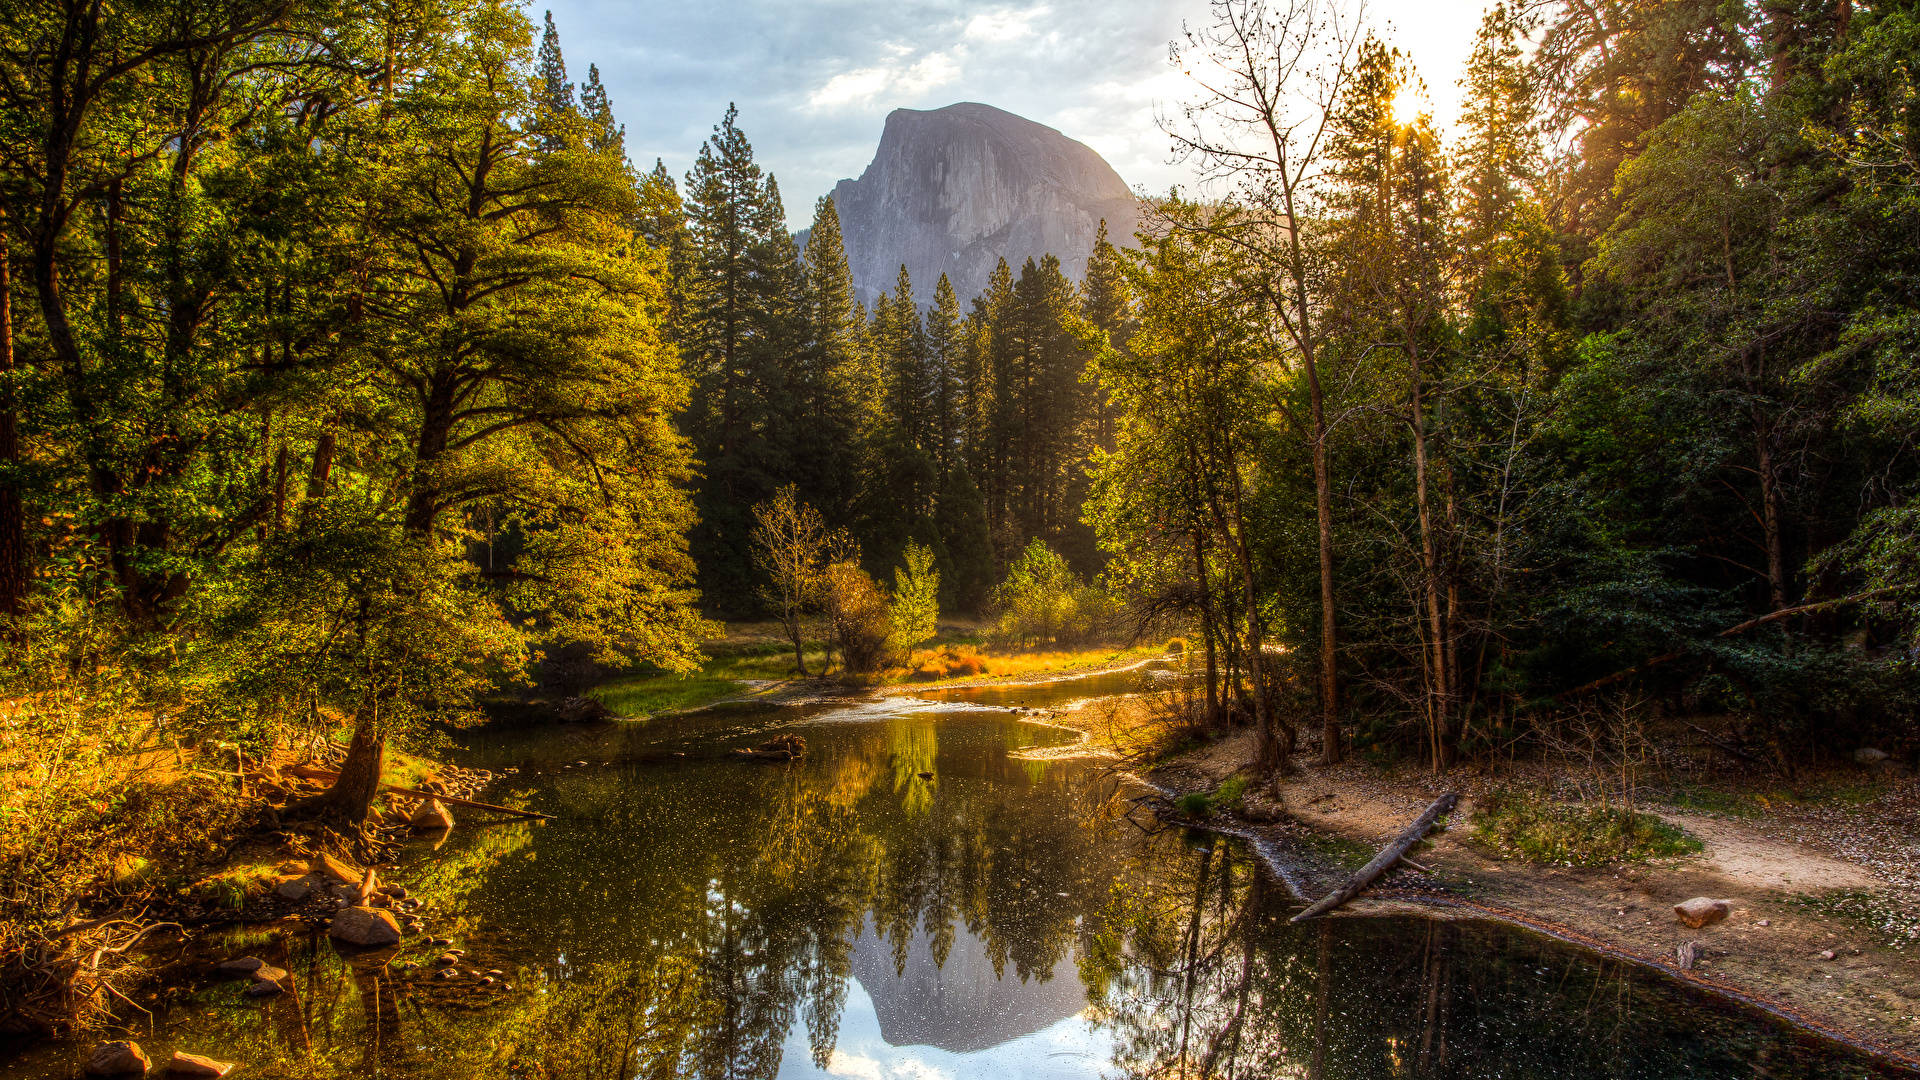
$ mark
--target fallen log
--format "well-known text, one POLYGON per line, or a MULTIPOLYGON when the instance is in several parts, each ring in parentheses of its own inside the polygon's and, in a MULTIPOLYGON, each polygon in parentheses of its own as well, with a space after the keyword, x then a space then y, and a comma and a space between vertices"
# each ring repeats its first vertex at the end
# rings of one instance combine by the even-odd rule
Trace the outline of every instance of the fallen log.
POLYGON ((1291 918, 1290 922, 1297 923, 1323 914, 1344 905, 1368 887, 1375 879, 1404 858, 1407 852, 1429 832, 1438 818, 1452 811, 1458 800, 1457 793, 1447 793, 1435 800, 1413 823, 1338 889, 1291 918))
MULTIPOLYGON (((494 812, 530 819, 553 820, 552 815, 480 802, 449 795, 426 792, 390 783, 380 785, 384 790, 423 800, 438 800, 445 803, 494 812)), ((338 779, 338 772, 312 766, 301 765, 283 771, 305 778, 324 780, 338 779)))

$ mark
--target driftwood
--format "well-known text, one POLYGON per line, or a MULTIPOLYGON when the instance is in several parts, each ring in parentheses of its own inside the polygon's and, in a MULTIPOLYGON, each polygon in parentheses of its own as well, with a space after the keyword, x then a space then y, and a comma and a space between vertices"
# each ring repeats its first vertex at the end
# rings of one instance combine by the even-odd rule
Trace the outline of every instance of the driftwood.
POLYGON ((1398 862, 1403 861, 1407 852, 1429 832, 1438 818, 1452 811, 1458 800, 1457 793, 1447 793, 1434 801, 1413 823, 1338 889, 1291 918, 1290 922, 1297 923, 1326 913, 1347 903, 1364 890, 1377 878, 1398 862))
MULTIPOLYGON (((480 802, 449 795, 427 792, 390 783, 381 784, 382 789, 422 800, 437 800, 444 803, 505 814, 530 819, 553 820, 552 815, 480 802)), ((336 771, 310 766, 297 766, 283 771, 305 778, 324 780, 338 779, 336 771)))

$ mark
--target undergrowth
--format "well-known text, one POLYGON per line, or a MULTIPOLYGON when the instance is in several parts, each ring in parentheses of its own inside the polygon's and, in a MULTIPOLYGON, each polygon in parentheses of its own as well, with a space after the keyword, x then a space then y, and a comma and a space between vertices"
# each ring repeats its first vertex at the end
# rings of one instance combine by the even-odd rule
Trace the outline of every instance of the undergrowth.
POLYGON ((1585 867, 1697 853, 1703 845, 1687 832, 1650 814, 1613 807, 1560 804, 1509 792, 1497 792, 1481 799, 1473 821, 1473 837, 1504 855, 1516 856, 1535 863, 1585 867))

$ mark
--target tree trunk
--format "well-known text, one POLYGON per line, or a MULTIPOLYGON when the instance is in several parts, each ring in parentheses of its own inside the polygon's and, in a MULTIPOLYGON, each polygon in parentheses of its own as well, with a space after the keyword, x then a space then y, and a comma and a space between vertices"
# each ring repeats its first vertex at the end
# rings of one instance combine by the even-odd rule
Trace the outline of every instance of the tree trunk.
POLYGON ((22 641, 22 632, 15 621, 24 611, 26 588, 23 501, 16 472, 20 462, 14 374, 16 369, 11 302, 11 242, 6 202, 0 198, 0 620, 5 624, 0 631, 8 641, 22 641))
POLYGON ((1294 748, 1293 727, 1273 713, 1265 686, 1262 631, 1260 625, 1256 587, 1243 512, 1244 492, 1235 457, 1229 446, 1226 465, 1232 480, 1235 552, 1241 572, 1245 605, 1247 663, 1259 740, 1259 768, 1264 775, 1271 776, 1287 767, 1287 760, 1294 748))
POLYGON ((1219 696, 1217 657, 1215 648, 1210 583, 1205 554, 1204 529, 1196 521, 1192 534, 1196 564, 1196 579, 1200 592, 1201 628, 1205 653, 1207 708, 1207 720, 1209 724, 1217 723, 1221 716, 1219 696))
POLYGON ((1785 558, 1780 509, 1780 500, 1769 431, 1756 417, 1755 434, 1757 461, 1761 493, 1761 510, 1772 610, 1779 610, 1788 607, 1790 593, 1785 558))
POLYGON ((1430 501, 1428 457, 1421 364, 1417 351, 1410 351, 1413 446, 1417 515, 1420 534, 1420 553, 1427 626, 1426 666, 1428 670, 1427 716, 1431 767, 1436 773, 1445 768, 1447 756, 1447 731, 1450 700, 1445 649, 1440 576, 1430 501))
POLYGON ((318 803, 331 815, 353 825, 364 824, 370 813, 372 804, 380 789, 385 755, 385 741, 378 728, 376 706, 370 703, 360 711, 346 757, 333 784, 328 791, 318 796, 318 803))
POLYGON ((795 610, 789 613, 785 621, 794 650, 795 658, 795 668, 800 677, 805 678, 809 676, 804 660, 802 625, 799 612, 795 610))
POLYGON ((1324 398, 1314 358, 1309 355, 1304 366, 1308 377, 1312 431, 1312 457, 1315 485, 1321 608, 1320 629, 1320 692, 1323 734, 1323 764, 1336 764, 1344 758, 1344 748, 1339 721, 1337 658, 1337 618, 1335 606, 1331 485, 1327 451, 1328 434, 1324 411, 1324 398))

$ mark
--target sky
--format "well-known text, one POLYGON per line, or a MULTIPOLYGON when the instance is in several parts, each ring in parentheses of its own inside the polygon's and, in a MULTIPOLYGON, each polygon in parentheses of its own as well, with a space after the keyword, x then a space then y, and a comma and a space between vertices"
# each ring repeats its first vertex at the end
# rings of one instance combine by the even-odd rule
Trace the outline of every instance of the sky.
MULTIPOLYGON (((599 66, 634 163, 645 170, 658 156, 679 179, 731 102, 762 166, 777 175, 793 229, 809 223, 813 202, 843 177, 857 177, 871 160, 887 114, 895 108, 936 108, 962 101, 982 102, 1051 126, 1098 151, 1130 185, 1154 195, 1193 181, 1186 167, 1175 162, 1155 115, 1174 111, 1194 88, 1168 61, 1168 47, 1185 22, 1206 22, 1206 0, 1050 0, 1005 4, 935 0, 528 0, 535 21, 549 8, 555 17, 571 79, 583 81, 589 63, 599 66)), ((1443 129, 1455 119, 1462 73, 1482 9, 1481 0, 1367 0, 1364 18, 1410 56, 1428 89, 1430 110, 1443 129)))

